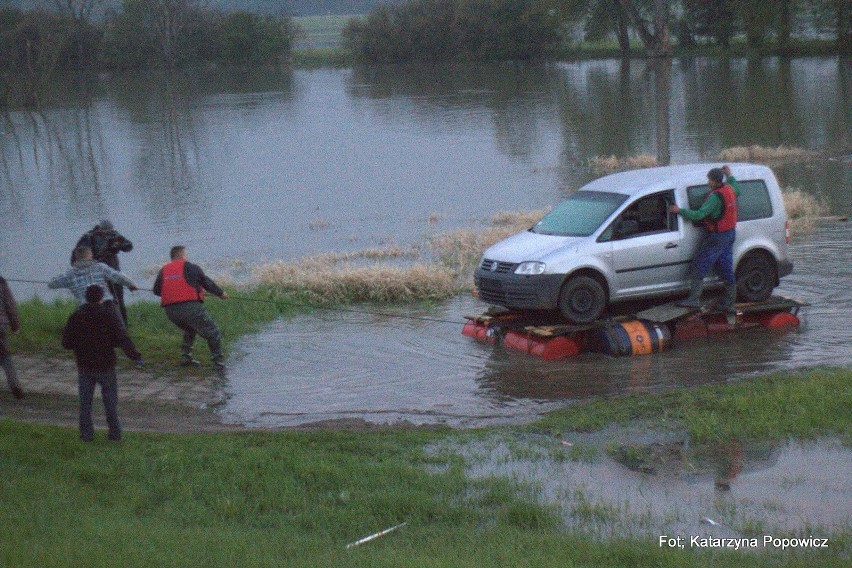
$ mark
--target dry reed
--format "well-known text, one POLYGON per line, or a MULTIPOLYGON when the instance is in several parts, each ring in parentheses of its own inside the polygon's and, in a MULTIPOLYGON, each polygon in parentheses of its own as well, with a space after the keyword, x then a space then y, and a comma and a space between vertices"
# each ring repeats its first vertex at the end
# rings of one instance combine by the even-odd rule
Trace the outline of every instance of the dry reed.
POLYGON ((332 265, 308 259, 295 262, 274 262, 261 265, 255 268, 254 273, 259 284, 268 286, 279 294, 297 293, 305 296, 311 301, 323 304, 334 304, 350 302, 406 303, 425 300, 436 300, 448 298, 457 292, 453 274, 445 268, 433 265, 418 264, 402 267, 375 264, 367 266, 332 265))
POLYGON ((827 213, 828 207, 824 200, 818 197, 797 188, 784 188, 782 192, 786 212, 790 222, 790 229, 793 237, 807 234, 813 231, 822 216, 827 213))
POLYGON ((780 145, 774 148, 756 145, 727 148, 721 151, 718 156, 719 161, 732 162, 749 162, 772 163, 794 161, 807 161, 815 159, 819 157, 818 153, 798 147, 780 145))
POLYGON ((469 279, 485 249, 499 241, 511 235, 528 229, 536 223, 548 210, 538 210, 536 211, 508 212, 499 212, 490 219, 490 226, 481 230, 463 229, 433 235, 429 239, 429 246, 434 258, 443 266, 452 271, 458 276, 460 286, 469 285, 469 279))
POLYGON ((407 247, 403 247, 391 245, 386 247, 365 249, 358 251, 339 253, 335 252, 329 253, 324 253, 304 258, 305 261, 323 264, 335 264, 363 259, 375 261, 397 259, 415 259, 420 258, 421 254, 419 249, 413 246, 407 247))
POLYGON ((326 220, 319 218, 309 220, 308 225, 309 229, 313 231, 317 231, 326 229, 330 228, 331 224, 326 220))
POLYGON ((619 158, 615 156, 597 156, 590 159, 589 164, 595 174, 600 175, 614 173, 620 171, 654 167, 658 166, 657 158, 649 154, 640 154, 638 155, 619 158))
POLYGON ((510 227, 516 229, 516 231, 521 231, 529 228, 539 221, 551 208, 540 210, 513 212, 500 211, 490 219, 490 225, 497 227, 510 227))

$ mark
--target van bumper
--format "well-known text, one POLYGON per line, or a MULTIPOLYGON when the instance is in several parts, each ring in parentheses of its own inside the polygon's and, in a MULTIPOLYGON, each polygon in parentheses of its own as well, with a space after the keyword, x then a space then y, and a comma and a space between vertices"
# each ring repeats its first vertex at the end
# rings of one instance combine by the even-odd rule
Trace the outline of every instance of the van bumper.
POLYGON ((474 275, 474 279, 479 297, 484 302, 509 308, 550 310, 557 308, 559 294, 565 275, 559 274, 525 275, 495 273, 477 268, 474 275))
POLYGON ((788 260, 778 261, 778 277, 780 278, 788 275, 793 272, 793 262, 788 260))

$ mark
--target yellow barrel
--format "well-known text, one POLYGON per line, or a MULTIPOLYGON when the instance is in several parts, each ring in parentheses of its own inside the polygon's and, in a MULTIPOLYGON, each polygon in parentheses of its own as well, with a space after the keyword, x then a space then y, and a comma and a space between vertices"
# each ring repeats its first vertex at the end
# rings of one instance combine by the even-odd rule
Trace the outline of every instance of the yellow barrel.
POLYGON ((665 324, 646 320, 632 320, 624 322, 615 322, 592 333, 593 337, 590 343, 592 350, 616 356, 641 355, 659 352, 667 348, 671 343, 671 331, 665 324))

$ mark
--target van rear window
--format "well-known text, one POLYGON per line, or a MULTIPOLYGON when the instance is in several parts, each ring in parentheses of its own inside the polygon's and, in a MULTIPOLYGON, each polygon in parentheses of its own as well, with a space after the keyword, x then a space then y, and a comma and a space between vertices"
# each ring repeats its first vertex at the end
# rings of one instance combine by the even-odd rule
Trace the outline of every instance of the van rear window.
MULTIPOLYGON (((764 180, 754 180, 738 181, 740 189, 740 194, 737 201, 738 213, 738 221, 746 221, 772 217, 773 211, 768 189, 764 180)), ((690 209, 697 209, 703 204, 705 197, 711 189, 706 184, 687 188, 687 192, 690 209)))

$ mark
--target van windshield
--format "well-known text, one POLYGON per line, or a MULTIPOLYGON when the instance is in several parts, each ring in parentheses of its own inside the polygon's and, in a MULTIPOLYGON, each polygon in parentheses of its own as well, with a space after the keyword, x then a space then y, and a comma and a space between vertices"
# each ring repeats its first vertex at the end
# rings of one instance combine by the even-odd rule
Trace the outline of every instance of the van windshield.
POLYGON ((546 215, 530 230, 534 233, 559 236, 587 236, 591 234, 627 199, 627 195, 592 191, 579 191, 558 205, 546 215))

